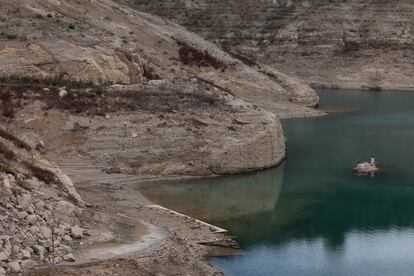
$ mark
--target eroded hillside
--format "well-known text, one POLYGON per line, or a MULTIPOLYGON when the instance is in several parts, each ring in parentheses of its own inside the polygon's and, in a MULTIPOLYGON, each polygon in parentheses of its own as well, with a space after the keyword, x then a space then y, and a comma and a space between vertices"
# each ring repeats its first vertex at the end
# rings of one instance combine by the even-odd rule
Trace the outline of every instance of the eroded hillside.
POLYGON ((245 0, 239 1, 195 0, 191 1, 183 0, 166 1, 128 0, 127 2, 138 9, 158 14, 173 20, 200 34, 210 40, 215 41, 232 50, 251 57, 255 60, 275 67, 287 74, 293 74, 307 81, 308 84, 371 89, 387 88, 408 89, 414 87, 414 82, 411 76, 413 69, 413 35, 414 3, 408 0, 388 1, 373 0, 369 1, 352 0, 348 1, 308 0, 281 0, 277 1, 263 0, 259 1, 245 0))
POLYGON ((51 77, 58 77, 96 84, 119 83, 125 84, 138 83, 154 79, 178 78, 194 76, 255 104, 262 105, 282 115, 288 110, 296 110, 296 115, 304 115, 309 111, 291 104, 297 103, 301 105, 314 106, 318 104, 318 98, 312 89, 297 80, 292 79, 273 69, 269 74, 264 67, 261 72, 228 54, 209 42, 179 26, 158 17, 136 11, 119 3, 110 0, 90 1, 58 0, 51 1, 41 0, 28 1, 2 1, 0 10, 2 32, 0 46, 0 73, 4 75, 17 75, 51 77))

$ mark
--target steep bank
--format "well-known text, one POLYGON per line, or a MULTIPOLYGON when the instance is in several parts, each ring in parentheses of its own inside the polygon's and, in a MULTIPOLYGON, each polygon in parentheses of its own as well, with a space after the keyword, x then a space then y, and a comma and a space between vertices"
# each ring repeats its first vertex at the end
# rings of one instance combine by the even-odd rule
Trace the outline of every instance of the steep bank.
POLYGON ((62 90, 64 95, 56 88, 46 88, 22 86, 3 87, 2 93, 9 103, 3 106, 3 112, 15 118, 9 118, 11 124, 23 131, 29 131, 38 135, 43 141, 51 156, 80 155, 90 158, 98 165, 107 167, 108 173, 126 172, 141 176, 164 176, 179 175, 206 176, 236 173, 270 167, 279 164, 285 156, 285 148, 283 132, 278 118, 272 113, 237 98, 206 83, 195 80, 154 81, 146 85, 114 86, 107 90, 73 89, 62 90))
POLYGON ((353 0, 349 1, 305 0, 284 0, 278 1, 262 0, 258 1, 246 0, 233 0, 224 2, 215 0, 197 0, 193 1, 179 0, 170 1, 124 0, 139 10, 150 12, 169 18, 208 39, 216 42, 232 52, 249 60, 270 65, 285 73, 299 77, 311 85, 348 88, 395 89, 413 90, 414 82, 412 77, 413 65, 413 35, 414 3, 408 0, 388 1, 365 1, 353 0))
POLYGON ((41 144, 34 145, 19 137, 13 131, 0 126, 0 219, 0 275, 5 275, 6 272, 14 275, 22 271, 26 271, 40 265, 55 265, 64 261, 71 262, 75 261, 72 248, 74 241, 81 239, 86 231, 78 226, 81 220, 81 216, 84 209, 84 202, 76 190, 71 180, 55 165, 43 159, 37 149, 41 144))

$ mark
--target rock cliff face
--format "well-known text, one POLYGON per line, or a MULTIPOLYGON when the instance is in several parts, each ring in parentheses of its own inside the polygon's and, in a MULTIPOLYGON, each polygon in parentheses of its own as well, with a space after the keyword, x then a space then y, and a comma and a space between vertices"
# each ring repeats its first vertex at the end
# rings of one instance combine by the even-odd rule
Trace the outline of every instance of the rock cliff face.
MULTIPOLYGON (((109 0, 89 1, 61 0, 27 0, 25 1, 1 1, 0 15, 3 19, 0 23, 1 28, 0 55, 0 74, 7 75, 41 76, 46 78, 59 77, 97 84, 113 83, 130 84, 154 79, 193 76, 208 82, 250 102, 257 103, 285 103, 296 102, 313 107, 319 99, 315 93, 307 93, 311 90, 304 85, 285 89, 279 79, 287 77, 282 75, 278 78, 272 78, 230 55, 211 43, 177 25, 155 16, 139 12, 117 2, 109 0), (295 102, 296 94, 301 94, 300 100, 295 102), (306 93, 300 92, 303 87, 306 93)), ((274 74, 280 75, 275 69, 274 74)))
POLYGON ((40 88, 26 88, 12 89, 9 93, 13 94, 15 104, 13 124, 23 130, 29 130, 41 136, 51 156, 61 160, 80 155, 107 169, 108 173, 126 172, 142 176, 161 176, 182 175, 205 176, 231 174, 276 166, 285 158, 285 142, 279 119, 271 112, 265 111, 207 83, 193 79, 189 80, 153 81, 145 85, 138 84, 126 86, 116 85, 98 94, 90 90, 68 89, 62 98, 55 87, 43 92, 40 88))
POLYGON ((269 64, 287 74, 292 74, 306 80, 307 84, 359 88, 370 88, 374 89, 385 88, 410 89, 414 88, 414 81, 412 77, 413 65, 413 40, 414 4, 411 0, 381 1, 376 0, 368 1, 351 0, 347 1, 309 0, 232 0, 228 1, 208 0, 176 0, 170 1, 124 0, 139 10, 150 12, 172 19, 193 31, 234 51, 241 55, 248 55, 258 62, 269 64))

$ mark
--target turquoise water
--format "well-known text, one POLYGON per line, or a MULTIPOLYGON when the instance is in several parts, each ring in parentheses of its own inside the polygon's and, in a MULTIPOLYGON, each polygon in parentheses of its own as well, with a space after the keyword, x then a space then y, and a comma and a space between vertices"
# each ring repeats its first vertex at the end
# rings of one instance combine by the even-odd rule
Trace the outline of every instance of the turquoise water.
POLYGON ((227 229, 236 236, 245 253, 243 256, 212 258, 211 263, 217 266, 228 275, 414 275, 414 93, 324 90, 319 92, 321 97, 320 109, 332 111, 328 116, 316 118, 284 120, 283 125, 287 139, 288 159, 281 167, 264 171, 259 173, 165 185, 146 189, 144 193, 151 198, 169 207, 206 220, 227 229), (384 170, 374 176, 359 176, 352 174, 352 168, 357 161, 367 160, 373 153, 384 170))

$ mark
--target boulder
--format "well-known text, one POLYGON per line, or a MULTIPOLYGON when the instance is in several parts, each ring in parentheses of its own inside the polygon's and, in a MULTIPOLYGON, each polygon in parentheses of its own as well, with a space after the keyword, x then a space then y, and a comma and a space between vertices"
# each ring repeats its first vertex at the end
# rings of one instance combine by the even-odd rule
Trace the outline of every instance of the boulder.
POLYGON ((35 214, 31 214, 26 217, 26 222, 30 225, 32 225, 36 223, 38 219, 37 215, 35 214))
POLYGON ((77 239, 79 239, 83 237, 83 235, 84 229, 80 228, 78 225, 74 225, 76 226, 71 227, 71 237, 77 239))
POLYGON ((20 219, 24 219, 27 217, 28 213, 25 211, 21 211, 17 213, 17 217, 20 219))
POLYGON ((18 261, 14 261, 10 263, 9 264, 9 271, 12 273, 19 273, 21 271, 21 267, 18 261))
POLYGON ((63 261, 64 260, 68 262, 75 262, 76 260, 73 254, 71 253, 68 254, 63 257, 63 261))
POLYGON ((19 196, 18 203, 21 209, 26 210, 29 206, 31 202, 31 196, 28 194, 26 194, 24 195, 20 197, 19 196))
POLYGON ((39 190, 39 189, 43 184, 43 183, 39 181, 39 180, 35 178, 30 178, 32 179, 25 179, 27 180, 23 181, 22 186, 28 189, 28 190, 35 191, 39 190))
POLYGON ((63 201, 63 200, 57 203, 55 207, 55 211, 60 214, 68 216, 72 216, 74 214, 75 208, 74 204, 71 203, 67 201, 63 201))
POLYGON ((26 250, 21 250, 22 255, 22 259, 25 260, 29 259, 31 258, 31 254, 30 251, 26 250))
POLYGON ((37 264, 37 262, 31 259, 26 259, 28 260, 23 260, 21 263, 21 267, 23 270, 27 270, 32 268, 36 266, 37 264))
POLYGON ((1 252, 0 253, 0 261, 4 261, 8 260, 8 254, 7 254, 3 251, 1 252))
POLYGON ((44 256, 45 250, 45 248, 39 245, 35 245, 31 248, 33 248, 35 254, 39 256, 44 256))
POLYGON ((64 89, 61 89, 59 92, 59 97, 62 98, 66 96, 67 96, 68 92, 64 89))
POLYGON ((52 232, 50 228, 45 226, 40 226, 39 229, 40 234, 45 238, 47 239, 51 239, 52 237, 52 232))

